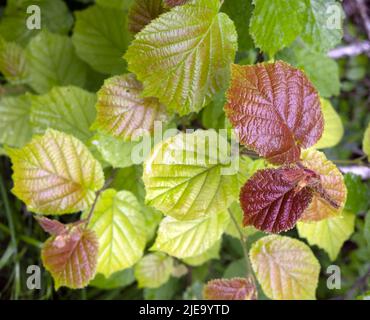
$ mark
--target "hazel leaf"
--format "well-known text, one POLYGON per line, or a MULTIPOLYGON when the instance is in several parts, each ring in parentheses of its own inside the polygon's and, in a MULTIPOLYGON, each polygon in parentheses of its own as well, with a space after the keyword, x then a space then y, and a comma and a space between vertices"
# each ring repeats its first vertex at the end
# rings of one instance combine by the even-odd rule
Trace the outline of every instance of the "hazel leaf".
POLYGON ((251 278, 233 278, 231 279, 217 279, 209 281, 205 286, 203 290, 203 295, 206 300, 257 300, 257 291, 256 287, 251 278))
POLYGON ((74 289, 85 287, 95 276, 97 263, 98 251, 98 242, 96 234, 92 231, 81 226, 74 226, 66 233, 49 238, 43 246, 41 254, 43 263, 45 267, 51 274, 55 282, 55 288, 58 289, 59 287, 64 286, 74 289))
POLYGON ((86 209, 91 205, 95 198, 95 192, 102 188, 104 183, 104 175, 101 166, 97 160, 95 160, 87 148, 78 140, 72 136, 49 128, 43 136, 36 136, 26 145, 21 149, 14 149, 6 148, 13 164, 13 180, 14 182, 13 193, 26 204, 31 211, 42 214, 58 214, 73 213, 86 209))
POLYGON ((270 299, 279 300, 311 300, 315 299, 315 293, 318 283, 320 268, 320 264, 308 246, 302 242, 288 237, 276 235, 271 235, 262 238, 254 243, 250 251, 250 257, 253 269, 264 292, 270 299))
POLYGON ((321 137, 324 125, 318 93, 303 72, 281 61, 272 63, 263 63, 251 66, 245 66, 233 65, 231 85, 227 93, 227 103, 225 107, 226 115, 237 132, 242 144, 255 151, 273 164, 296 163, 300 158, 300 148, 307 148, 315 144, 321 137))

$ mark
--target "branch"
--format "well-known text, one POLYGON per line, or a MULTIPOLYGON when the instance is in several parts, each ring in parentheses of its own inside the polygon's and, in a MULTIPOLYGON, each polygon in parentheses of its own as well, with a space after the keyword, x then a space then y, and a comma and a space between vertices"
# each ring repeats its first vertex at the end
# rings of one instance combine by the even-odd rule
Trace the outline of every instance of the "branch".
POLYGON ((366 5, 364 0, 356 0, 356 4, 359 12, 363 21, 367 36, 370 41, 370 21, 369 17, 367 13, 367 5, 366 5))
POLYGON ((328 52, 328 56, 331 58, 335 59, 339 59, 345 57, 357 56, 366 53, 370 53, 370 41, 364 41, 362 42, 354 43, 346 46, 342 46, 334 49, 328 52))
POLYGON ((340 171, 343 173, 352 173, 359 176, 364 180, 369 180, 370 178, 370 167, 363 165, 356 165, 354 166, 339 166, 340 171))

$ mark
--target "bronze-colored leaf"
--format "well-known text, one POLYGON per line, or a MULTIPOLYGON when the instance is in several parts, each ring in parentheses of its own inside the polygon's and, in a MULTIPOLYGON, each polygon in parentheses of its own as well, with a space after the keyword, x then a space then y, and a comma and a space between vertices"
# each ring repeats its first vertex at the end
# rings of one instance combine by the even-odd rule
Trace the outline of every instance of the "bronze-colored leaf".
POLYGON ((75 289, 85 287, 95 275, 98 255, 98 240, 94 231, 85 228, 81 225, 77 226, 73 226, 65 233, 49 238, 44 245, 42 252, 42 260, 45 267, 51 274, 54 279, 56 289, 63 286, 75 289))
POLYGON ((257 290, 255 285, 251 278, 233 278, 231 279, 217 279, 209 281, 206 285, 204 289, 203 294, 204 298, 208 300, 257 300, 257 290))
POLYGON ((271 63, 263 63, 251 66, 245 66, 233 65, 231 85, 227 94, 228 101, 225 107, 225 111, 231 123, 238 133, 241 143, 253 150, 274 164, 296 163, 300 158, 300 150, 311 146, 317 142, 322 135, 324 122, 317 91, 303 72, 281 61, 271 63))
POLYGON ((66 225, 56 220, 49 219, 45 217, 39 216, 35 216, 35 218, 44 231, 52 235, 60 235, 66 232, 67 232, 67 230, 66 225))

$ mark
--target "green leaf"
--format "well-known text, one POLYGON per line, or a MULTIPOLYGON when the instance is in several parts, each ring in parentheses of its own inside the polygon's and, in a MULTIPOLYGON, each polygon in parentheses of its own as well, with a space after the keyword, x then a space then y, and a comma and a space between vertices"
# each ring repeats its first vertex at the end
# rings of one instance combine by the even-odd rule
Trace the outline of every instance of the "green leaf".
POLYGON ((92 281, 90 281, 89 286, 92 286, 101 289, 105 290, 109 290, 121 288, 125 287, 131 284, 135 281, 134 273, 132 268, 129 269, 127 269, 120 271, 116 272, 109 277, 107 279, 103 274, 99 273, 98 273, 92 281))
POLYGON ((91 143, 98 151, 101 155, 105 161, 106 161, 114 168, 124 168, 132 166, 134 163, 132 155, 133 153, 133 149, 137 146, 138 142, 126 142, 105 134, 99 133, 92 138, 91 143))
POLYGON ((50 272, 54 279, 56 289, 62 286, 65 286, 74 289, 85 287, 94 276, 96 272, 97 257, 98 249, 98 243, 96 235, 93 231, 86 229, 82 226, 72 226, 67 232, 60 235, 49 238, 43 246, 41 254, 43 263, 46 269, 50 272))
POLYGON ((89 129, 95 118, 96 112, 95 108, 96 96, 93 94, 77 87, 70 86, 66 87, 55 87, 45 95, 33 96, 31 98, 32 103, 31 116, 31 123, 36 133, 44 133, 49 127, 73 135, 82 141, 86 141, 90 138, 92 134, 89 129))
POLYGON ((145 161, 143 179, 146 190, 146 204, 153 206, 167 215, 180 220, 194 219, 218 213, 227 209, 237 196, 239 192, 237 173, 228 172, 232 160, 229 156, 230 149, 227 141, 212 130, 199 130, 190 134, 181 133, 156 145, 150 157, 145 161))
POLYGON ((137 75, 138 79, 144 83, 144 95, 157 97, 170 110, 184 115, 193 111, 197 112, 210 101, 214 93, 220 91, 227 86, 230 70, 229 65, 233 62, 237 46, 237 35, 232 21, 223 13, 219 13, 220 0, 200 0, 195 3, 191 3, 175 7, 170 12, 163 14, 151 23, 137 35, 126 53, 125 58, 128 62, 129 70, 137 75))
POLYGON ((253 48, 253 41, 249 33, 249 25, 253 7, 252 6, 252 0, 225 0, 222 5, 221 10, 227 14, 234 23, 235 25, 238 36, 238 50, 247 50, 253 48))
POLYGON ((119 74, 125 71, 126 65, 122 57, 127 48, 130 38, 127 28, 127 13, 117 9, 94 5, 82 11, 76 12, 76 22, 72 38, 78 55, 93 68, 101 73, 110 74, 119 74))
POLYGON ((25 60, 25 56, 23 48, 17 44, 13 42, 6 42, 0 35, 0 71, 5 77, 7 81, 13 84, 20 84, 25 82, 27 78, 27 73, 25 60))
POLYGON ((30 123, 30 112, 31 106, 30 95, 27 94, 14 97, 5 97, 0 100, 0 143, 15 147, 21 147, 31 139, 32 135, 32 129, 30 123))
POLYGON ((308 20, 303 31, 302 38, 310 48, 316 51, 326 53, 329 49, 333 48, 340 43, 343 35, 342 21, 344 16, 340 3, 335 0, 310 0, 310 6, 308 6, 308 20), (340 12, 341 16, 339 20, 335 13, 340 12))
POLYGON ((250 32, 255 43, 256 47, 267 53, 272 58, 278 51, 292 43, 300 33, 302 31, 307 14, 306 11, 306 3, 302 0, 297 0, 293 1, 289 0, 275 0, 271 1, 259 0, 252 0, 255 6, 250 23, 250 32))
POLYGON ((77 212, 88 208, 94 200, 96 191, 102 188, 104 181, 104 175, 101 166, 93 157, 86 147, 78 140, 72 136, 49 128, 43 136, 36 136, 26 145, 21 149, 13 149, 7 148, 7 152, 11 158, 13 165, 13 178, 14 184, 13 193, 26 204, 31 211, 44 214, 61 214, 77 212))
POLYGON ((347 199, 345 205, 345 209, 352 212, 356 214, 362 211, 366 211, 368 207, 368 200, 370 196, 370 190, 367 186, 362 180, 360 176, 355 175, 350 173, 344 175, 344 180, 347 190, 348 194, 347 195, 347 199))
MULTIPOLYGON (((241 208, 240 203, 235 201, 230 207, 229 210, 234 217, 243 233, 245 236, 249 236, 257 232, 257 228, 256 230, 253 226, 248 226, 244 227, 243 224, 243 212, 241 208)), ((229 235, 239 239, 240 235, 238 230, 235 225, 235 224, 231 219, 230 221, 225 232, 229 235)))
POLYGON ((163 219, 159 227, 157 238, 151 250, 155 250, 164 252, 172 256, 183 259, 200 255, 204 253, 214 246, 216 242, 220 239, 229 221, 229 216, 227 212, 220 212, 220 213, 194 220, 182 221, 177 220, 171 217, 167 217, 163 219))
POLYGON ((130 141, 146 134, 152 134, 154 130, 154 125, 156 121, 165 122, 168 118, 165 112, 165 107, 159 103, 158 99, 152 97, 142 98, 141 95, 143 88, 141 83, 137 81, 135 75, 130 74, 120 76, 116 76, 105 81, 103 87, 98 91, 97 113, 97 118, 94 127, 106 133, 126 141, 130 141))
POLYGON ((340 117, 336 111, 331 104, 329 100, 321 99, 321 106, 324 119, 324 129, 323 134, 319 141, 312 148, 320 149, 333 147, 337 145, 341 140, 344 134, 344 130, 342 122, 340 117))
POLYGON ((41 29, 56 33, 67 34, 73 24, 73 17, 64 1, 60 0, 26 0, 24 1, 20 1, 15 5, 7 5, 4 16, 0 23, 0 35, 4 37, 7 41, 13 41, 25 46, 30 39, 38 34, 41 31, 37 29, 31 29, 27 27, 27 19, 31 17, 31 22, 33 21, 32 14, 27 14, 27 8, 31 5, 36 5, 40 8, 41 18, 41 29))
MULTIPOLYGON (((118 192, 112 189, 109 189, 103 192, 97 203, 88 227, 96 232, 99 242, 99 251, 97 272, 101 273, 107 277, 118 271, 131 267, 142 257, 146 242, 145 220, 139 203, 134 195, 127 191, 122 191, 118 192)), ((84 218, 89 213, 84 212, 84 218)))
POLYGON ((209 129, 213 128, 214 129, 221 129, 225 128, 225 113, 223 109, 226 102, 225 92, 221 90, 221 92, 216 94, 213 99, 211 103, 206 106, 202 111, 202 122, 203 126, 209 129))
POLYGON ((108 0, 110 1, 104 0, 96 0, 95 2, 99 5, 105 7, 123 10, 126 10, 131 7, 135 0, 108 0))
POLYGON ((364 232, 364 236, 367 242, 368 246, 370 246, 370 210, 366 215, 365 219, 364 232))
POLYGON ((182 259, 183 262, 191 266, 199 266, 210 260, 214 259, 218 259, 220 258, 221 240, 220 238, 210 249, 209 249, 201 254, 195 256, 182 259))
POLYGON ((303 69, 308 77, 319 92, 321 97, 327 98, 338 95, 340 91, 340 85, 339 70, 337 62, 324 54, 311 51, 306 48, 302 48, 297 45, 293 47, 293 52, 287 53, 288 52, 283 52, 281 57, 288 62, 299 68, 303 69))
POLYGON ((77 57, 71 41, 69 37, 50 33, 47 31, 43 31, 31 40, 26 49, 26 59, 29 71, 29 84, 33 89, 39 93, 45 93, 55 86, 71 85, 84 86, 86 79, 86 65, 77 57))
POLYGON ((369 160, 370 158, 370 123, 369 123, 366 130, 364 134, 363 141, 363 150, 368 157, 369 160))
POLYGON ((250 257, 253 269, 264 292, 270 298, 276 300, 314 300, 320 271, 320 264, 309 247, 302 242, 292 238, 276 235, 271 235, 262 238, 254 243, 250 251, 250 257))
POLYGON ((157 252, 158 253, 149 254, 145 256, 135 265, 134 272, 135 276, 138 281, 139 288, 158 288, 169 280, 171 274, 174 267, 174 263, 173 258, 169 257, 163 253, 157 252))
POLYGON ((355 216, 354 214, 347 212, 343 212, 343 215, 337 217, 329 218, 315 222, 298 222, 297 227, 300 237, 303 237, 307 239, 310 245, 316 245, 327 252, 331 261, 335 261, 343 244, 350 236, 354 232, 355 216))

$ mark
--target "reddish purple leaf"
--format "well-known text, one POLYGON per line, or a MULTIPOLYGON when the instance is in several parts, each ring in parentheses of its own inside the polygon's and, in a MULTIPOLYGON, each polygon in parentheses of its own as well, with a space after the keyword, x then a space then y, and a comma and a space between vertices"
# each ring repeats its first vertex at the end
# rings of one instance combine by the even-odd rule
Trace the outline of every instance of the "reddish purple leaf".
POLYGON ((240 197, 241 206, 244 212, 244 225, 252 225, 258 229, 267 232, 277 233, 291 229, 311 202, 313 194, 310 184, 316 183, 318 178, 316 174, 310 170, 297 167, 260 170, 250 178, 241 190, 240 197))
POLYGON ((70 228, 67 232, 60 235, 49 238, 45 243, 42 250, 42 260, 45 267, 51 274, 54 278, 56 290, 62 286, 73 288, 84 288, 95 275, 98 255, 98 240, 94 231, 87 229, 82 225, 77 225, 70 228))
POLYGON ((273 63, 264 63, 251 66, 245 66, 233 65, 231 85, 227 93, 228 101, 225 107, 225 111, 231 123, 238 133, 241 142, 249 148, 255 151, 273 164, 284 164, 297 162, 300 158, 300 148, 307 148, 315 144, 321 136, 323 131, 323 116, 321 110, 319 97, 317 91, 302 71, 280 61, 273 63))
POLYGON ((169 7, 171 7, 171 8, 176 6, 183 5, 189 1, 190 0, 164 0, 165 4, 169 7))
POLYGON ((257 291, 254 282, 249 278, 234 278, 232 279, 217 279, 209 281, 206 285, 204 289, 203 294, 204 298, 208 300, 257 300, 257 291))
POLYGON ((45 217, 39 216, 35 216, 35 218, 44 231, 52 235, 60 235, 66 232, 67 230, 66 225, 56 220, 49 219, 45 217))

